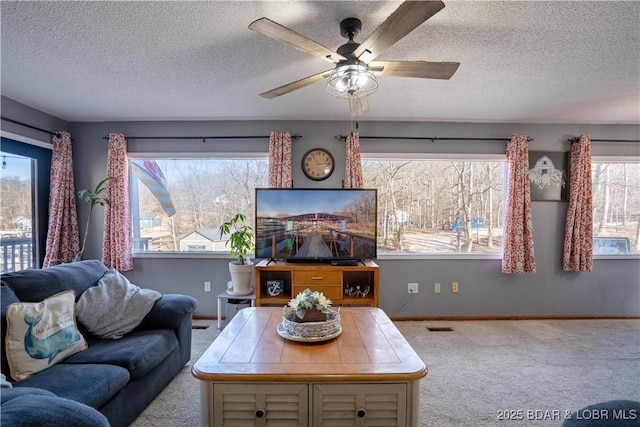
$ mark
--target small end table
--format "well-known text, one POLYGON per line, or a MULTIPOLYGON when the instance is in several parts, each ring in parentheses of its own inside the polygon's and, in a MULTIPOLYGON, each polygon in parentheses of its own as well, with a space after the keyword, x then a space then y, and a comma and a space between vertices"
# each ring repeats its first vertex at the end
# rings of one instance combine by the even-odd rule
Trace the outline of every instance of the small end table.
POLYGON ((217 330, 221 330, 221 318, 222 300, 232 299, 236 299, 251 300, 251 306, 255 308, 255 301, 256 297, 255 290, 252 291, 252 293, 245 295, 235 295, 229 294, 226 290, 217 295, 217 330))

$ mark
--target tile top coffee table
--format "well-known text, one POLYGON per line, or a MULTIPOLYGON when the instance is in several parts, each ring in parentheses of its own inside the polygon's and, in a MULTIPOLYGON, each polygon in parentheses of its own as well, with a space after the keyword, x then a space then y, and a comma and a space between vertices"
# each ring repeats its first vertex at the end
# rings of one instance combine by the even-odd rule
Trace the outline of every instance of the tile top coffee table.
POLYGON ((308 343, 288 340, 277 334, 277 327, 282 320, 282 308, 264 307, 253 307, 240 310, 192 368, 192 374, 201 382, 202 426, 220 426, 241 420, 253 420, 251 426, 273 425, 320 426, 331 424, 332 419, 352 419, 355 426, 377 422, 381 425, 406 426, 419 426, 419 413, 420 379, 427 374, 426 366, 388 317, 381 309, 373 307, 344 307, 340 309, 342 332, 339 336, 328 341, 308 343))

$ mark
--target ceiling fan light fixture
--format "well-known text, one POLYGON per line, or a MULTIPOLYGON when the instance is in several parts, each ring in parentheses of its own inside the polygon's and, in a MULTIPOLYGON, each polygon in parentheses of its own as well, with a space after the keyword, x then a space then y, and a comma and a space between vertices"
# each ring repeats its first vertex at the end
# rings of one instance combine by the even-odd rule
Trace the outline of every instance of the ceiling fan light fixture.
POLYGON ((359 98, 363 98, 373 93, 377 89, 378 85, 377 81, 373 73, 369 69, 367 65, 357 60, 349 60, 337 65, 328 78, 327 86, 327 90, 333 97, 345 99, 359 98))

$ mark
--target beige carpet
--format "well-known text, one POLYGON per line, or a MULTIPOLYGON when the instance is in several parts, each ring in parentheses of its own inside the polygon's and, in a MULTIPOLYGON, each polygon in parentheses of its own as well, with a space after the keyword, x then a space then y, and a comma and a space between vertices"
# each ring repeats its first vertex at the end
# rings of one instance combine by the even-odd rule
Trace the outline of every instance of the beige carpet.
MULTIPOLYGON (((454 321, 450 322, 416 321, 394 322, 428 367, 429 373, 421 383, 421 426, 560 426, 562 419, 535 419, 540 417, 561 418, 564 414, 594 403, 616 399, 640 400, 640 320, 533 320, 503 321, 454 321), (504 411, 521 411, 522 421, 499 420, 504 411), (450 327, 452 331, 429 332, 428 328, 450 327)), ((212 325, 206 329, 193 329, 192 360, 134 422, 132 427, 149 427, 200 426, 199 383, 190 373, 191 366, 217 335, 215 322, 195 321, 195 325, 212 325)))

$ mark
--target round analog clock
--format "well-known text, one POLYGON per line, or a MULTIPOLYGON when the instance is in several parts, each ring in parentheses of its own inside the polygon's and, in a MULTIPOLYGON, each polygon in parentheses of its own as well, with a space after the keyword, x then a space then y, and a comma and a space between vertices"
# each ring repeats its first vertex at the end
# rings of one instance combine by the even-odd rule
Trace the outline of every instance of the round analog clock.
POLYGON ((328 150, 321 148, 313 148, 304 154, 302 161, 302 169, 307 177, 313 180, 320 181, 328 178, 332 174, 335 165, 333 156, 331 154, 328 150))

